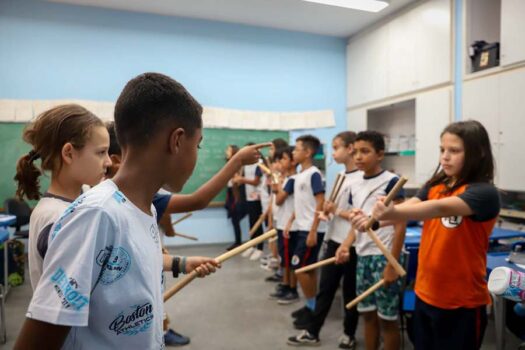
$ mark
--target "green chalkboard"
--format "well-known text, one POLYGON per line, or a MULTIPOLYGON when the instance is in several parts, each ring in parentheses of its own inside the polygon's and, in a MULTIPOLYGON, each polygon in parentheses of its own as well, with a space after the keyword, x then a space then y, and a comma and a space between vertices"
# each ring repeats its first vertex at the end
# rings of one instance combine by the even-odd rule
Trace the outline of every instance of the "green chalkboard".
MULTIPOLYGON (((183 193, 192 193, 202 184, 211 178, 225 163, 225 157, 224 152, 227 146, 231 144, 242 146, 249 142, 257 143, 270 141, 275 138, 282 138, 288 141, 289 137, 288 132, 280 131, 265 131, 245 130, 223 129, 204 129, 203 133, 204 137, 198 155, 198 161, 193 174, 183 189, 183 193)), ((16 185, 13 179, 16 171, 16 163, 19 157, 30 150, 30 146, 22 140, 22 135, 25 124, 19 123, 0 123, 0 168, 1 172, 0 179, 0 207, 3 207, 3 203, 6 198, 13 197, 16 191, 16 185)), ((41 190, 44 191, 49 186, 49 178, 45 176, 41 178, 41 190)), ((225 201, 225 191, 222 191, 213 201, 225 201)), ((265 155, 267 150, 262 151, 265 155)))
MULTIPOLYGON (((284 131, 269 131, 247 130, 223 129, 204 129, 203 134, 203 140, 198 155, 198 161, 193 174, 184 187, 182 193, 193 193, 199 186, 207 181, 223 167, 225 163, 225 150, 228 145, 234 144, 240 147, 244 146, 246 143, 251 142, 257 143, 268 142, 276 138, 282 138, 289 141, 289 133, 284 131)), ((225 201, 225 190, 223 190, 213 201, 225 201)), ((261 152, 266 155, 269 149, 265 149, 261 152)))
MULTIPOLYGON (((20 123, 0 123, 0 180, 0 207, 3 207, 5 199, 15 196, 16 190, 16 184, 13 178, 14 178, 16 171, 16 163, 19 158, 30 150, 30 145, 26 144, 22 139, 23 130, 26 124, 20 123)), ((42 176, 40 179, 41 190, 44 191, 49 185, 49 176, 42 176)), ((35 202, 30 202, 31 207, 37 203, 35 202)))

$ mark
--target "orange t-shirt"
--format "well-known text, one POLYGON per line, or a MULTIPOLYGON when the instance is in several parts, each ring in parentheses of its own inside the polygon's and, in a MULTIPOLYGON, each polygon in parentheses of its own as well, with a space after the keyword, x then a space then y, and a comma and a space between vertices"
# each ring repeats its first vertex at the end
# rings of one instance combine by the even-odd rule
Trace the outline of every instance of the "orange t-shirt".
POLYGON ((423 200, 435 200, 453 196, 457 196, 463 199, 473 211, 474 215, 466 217, 433 218, 424 222, 418 258, 418 266, 415 289, 417 296, 426 303, 443 309, 472 308, 491 303, 486 280, 486 256, 488 249, 490 235, 495 225, 499 208, 499 196, 495 187, 490 184, 480 184, 464 185, 450 193, 442 193, 446 188, 443 183, 430 188, 425 194, 426 198, 419 197, 423 200), (478 193, 481 187, 483 194, 478 193), (478 215, 482 210, 484 214, 478 215))

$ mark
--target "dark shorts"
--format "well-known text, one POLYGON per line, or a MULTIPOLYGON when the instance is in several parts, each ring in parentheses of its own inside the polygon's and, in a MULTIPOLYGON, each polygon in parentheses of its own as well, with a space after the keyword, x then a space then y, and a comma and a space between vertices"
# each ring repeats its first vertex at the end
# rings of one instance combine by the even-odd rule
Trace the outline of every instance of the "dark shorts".
POLYGON ((414 324, 415 350, 432 350, 436 349, 459 350, 478 350, 481 346, 487 322, 486 307, 485 305, 474 308, 461 308, 449 310, 436 307, 426 303, 417 297, 414 315, 414 324))
POLYGON ((317 245, 313 247, 307 247, 306 243, 306 239, 309 232, 305 231, 297 231, 295 235, 296 240, 295 247, 291 261, 291 266, 294 270, 314 263, 318 261, 319 251, 322 244, 323 243, 324 233, 317 233, 317 245))
POLYGON ((290 267, 292 258, 296 243, 297 231, 290 232, 290 238, 286 240, 283 236, 283 231, 278 229, 278 251, 280 258, 280 266, 286 268, 290 267))

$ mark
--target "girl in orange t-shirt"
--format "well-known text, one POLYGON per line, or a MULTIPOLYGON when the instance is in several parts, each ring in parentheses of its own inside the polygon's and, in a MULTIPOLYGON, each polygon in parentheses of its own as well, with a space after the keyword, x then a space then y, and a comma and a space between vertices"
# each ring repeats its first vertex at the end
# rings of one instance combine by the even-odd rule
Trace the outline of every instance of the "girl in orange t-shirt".
MULTIPOLYGON (((489 238, 499 213, 500 205, 499 192, 493 184, 494 172, 494 162, 488 133, 480 122, 470 120, 449 124, 441 134, 440 163, 435 173, 415 197, 401 204, 387 207, 380 201, 376 203, 372 213, 373 218, 384 220, 424 220, 415 289, 416 299, 414 330, 416 349, 480 349, 486 324, 486 306, 490 301, 486 280, 486 255, 489 243, 489 238)), ((353 223, 361 227, 366 218, 355 216, 353 223)))

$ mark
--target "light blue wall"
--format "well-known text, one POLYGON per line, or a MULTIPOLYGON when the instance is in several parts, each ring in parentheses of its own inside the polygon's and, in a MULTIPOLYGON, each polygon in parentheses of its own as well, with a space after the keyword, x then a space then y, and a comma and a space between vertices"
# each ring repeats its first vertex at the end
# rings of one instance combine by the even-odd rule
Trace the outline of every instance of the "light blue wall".
MULTIPOLYGON (((346 128, 346 82, 345 49, 346 43, 344 39, 239 25, 125 12, 36 1, 16 0, 2 0, 0 4, 0 98, 31 99, 50 99, 73 98, 110 101, 115 100, 125 83, 132 77, 145 71, 158 71, 169 75, 182 82, 203 105, 230 108, 275 111, 292 111, 330 109, 335 111, 337 128, 313 131, 327 144, 335 133, 346 128)), ((195 215, 180 225, 181 232, 198 235, 205 243, 230 241, 233 235, 223 209, 209 209, 195 215)), ((327 182, 331 183, 337 168, 333 165, 329 170, 327 182)), ((182 242, 174 239, 167 244, 182 242)))

